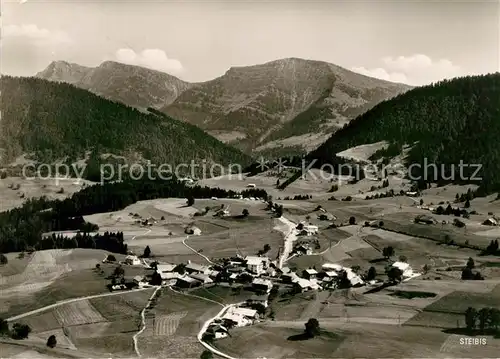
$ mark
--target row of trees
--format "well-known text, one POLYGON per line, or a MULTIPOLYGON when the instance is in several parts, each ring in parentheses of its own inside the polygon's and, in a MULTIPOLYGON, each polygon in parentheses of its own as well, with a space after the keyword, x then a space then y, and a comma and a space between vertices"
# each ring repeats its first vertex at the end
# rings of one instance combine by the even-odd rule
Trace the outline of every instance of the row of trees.
POLYGON ((482 334, 486 333, 488 331, 493 331, 498 333, 500 324, 500 310, 497 308, 485 307, 478 310, 470 306, 465 313, 465 319, 466 329, 471 333, 478 331, 482 334))

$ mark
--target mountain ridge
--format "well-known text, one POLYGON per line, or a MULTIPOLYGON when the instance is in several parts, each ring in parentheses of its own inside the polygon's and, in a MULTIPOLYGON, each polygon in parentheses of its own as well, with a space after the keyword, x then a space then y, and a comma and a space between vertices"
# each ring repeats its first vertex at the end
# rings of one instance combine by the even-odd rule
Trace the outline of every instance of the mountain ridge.
POLYGON ((160 107, 172 103, 178 95, 194 84, 183 81, 172 75, 159 71, 151 69, 108 60, 95 67, 88 67, 62 61, 54 61, 44 70, 37 73, 35 77, 51 81, 66 82, 111 100, 121 102, 129 106, 144 109, 148 107, 160 107), (75 68, 72 72, 70 67, 75 68))
POLYGON ((323 61, 292 57, 249 66, 233 66, 220 76, 204 82, 189 83, 167 74, 157 71, 107 60, 95 68, 75 67, 76 75, 71 75, 65 64, 60 65, 63 69, 58 72, 45 70, 36 75, 41 78, 61 81, 65 75, 75 85, 112 100, 122 102, 130 106, 143 109, 153 107, 175 118, 196 125, 219 139, 248 153, 272 150, 301 148, 310 151, 329 134, 339 129, 357 115, 366 111, 379 102, 411 89, 408 85, 388 82, 358 74, 339 66, 323 61))

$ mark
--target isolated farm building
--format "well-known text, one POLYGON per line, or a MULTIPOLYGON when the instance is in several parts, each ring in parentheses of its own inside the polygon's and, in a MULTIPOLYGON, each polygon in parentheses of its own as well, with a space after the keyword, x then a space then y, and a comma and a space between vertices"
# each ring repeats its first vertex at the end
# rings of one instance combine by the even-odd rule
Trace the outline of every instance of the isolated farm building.
POLYGON ((258 315, 257 310, 251 309, 252 308, 235 307, 231 307, 229 310, 230 313, 243 317, 250 319, 257 319, 258 315))
POLYGON ((173 272, 176 266, 175 264, 157 264, 156 269, 159 273, 166 273, 173 272))
POLYGON ((269 295, 267 294, 265 295, 254 295, 250 297, 247 301, 248 304, 260 304, 267 308, 268 306, 268 301, 269 295))
POLYGON ((250 188, 254 188, 257 186, 255 184, 251 183, 249 183, 249 185, 248 183, 246 187, 250 188))
POLYGON ((247 268, 248 270, 249 271, 257 275, 259 275, 263 273, 266 268, 267 270, 268 262, 269 261, 267 257, 251 256, 247 256, 245 259, 247 268))
POLYGON ((309 280, 314 279, 316 279, 318 273, 315 269, 311 269, 311 268, 303 271, 303 276, 304 278, 309 280))
POLYGON ((133 255, 129 255, 125 258, 124 262, 125 264, 130 265, 140 265, 142 264, 140 260, 137 256, 133 255))
POLYGON ((331 214, 324 212, 326 213, 323 213, 319 214, 317 218, 320 220, 324 221, 329 220, 327 221, 332 221, 337 220, 337 217, 331 214))
POLYGON ((272 282, 269 280, 262 279, 258 278, 254 278, 254 279, 252 282, 252 286, 255 290, 264 292, 269 293, 273 286, 272 282))
POLYGON ((493 226, 497 226, 498 225, 498 221, 494 218, 490 218, 486 219, 483 223, 483 225, 493 226))
POLYGON ((415 272, 413 272, 413 270, 409 264, 405 262, 398 262, 393 262, 392 266, 397 268, 401 270, 403 278, 403 280, 406 279, 410 279, 415 277, 420 276, 420 274, 415 272))
POLYGON ((437 220, 430 216, 426 215, 420 215, 416 217, 415 218, 415 223, 426 224, 437 224, 438 222, 437 220))
POLYGON ((184 276, 179 277, 176 282, 176 286, 180 288, 190 288, 195 287, 201 285, 201 282, 189 276, 184 275, 184 276))
POLYGON ((181 276, 179 273, 173 272, 159 272, 160 275, 162 280, 162 284, 167 286, 171 286, 176 285, 177 281, 181 276))
POLYGON ((228 208, 221 208, 213 215, 216 217, 229 217, 231 214, 228 208))
POLYGON ((195 279, 199 281, 204 284, 208 284, 213 283, 213 281, 207 274, 199 273, 194 273, 189 275, 190 277, 195 279))
POLYGON ((214 333, 215 339, 219 339, 228 337, 229 333, 228 334, 228 329, 222 325, 218 324, 216 324, 210 326, 207 331, 210 331, 214 333))
POLYGON ((228 311, 222 318, 226 326, 231 326, 242 327, 247 326, 253 324, 253 320, 250 319, 233 313, 228 311))
POLYGON ((197 235, 197 236, 201 235, 201 231, 198 227, 194 226, 189 226, 185 228, 185 233, 189 235, 197 235))
POLYGON ((201 265, 196 263, 190 263, 192 262, 188 263, 185 269, 189 274, 198 273, 206 274, 210 273, 211 269, 209 267, 201 265))
POLYGON ((406 191, 406 195, 410 197, 416 197, 418 196, 418 192, 412 192, 408 191, 407 193, 406 191))

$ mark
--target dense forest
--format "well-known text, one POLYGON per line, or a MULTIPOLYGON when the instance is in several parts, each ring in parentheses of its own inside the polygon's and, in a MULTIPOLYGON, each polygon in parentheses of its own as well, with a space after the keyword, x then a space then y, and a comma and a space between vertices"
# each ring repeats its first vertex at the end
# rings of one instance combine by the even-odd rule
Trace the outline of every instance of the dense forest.
MULTIPOLYGON (((209 198, 213 197, 222 198, 236 197, 239 193, 218 188, 195 186, 187 186, 176 180, 167 181, 146 179, 141 181, 128 180, 121 182, 109 183, 87 187, 81 191, 75 193, 70 197, 63 200, 49 200, 43 197, 38 199, 28 199, 22 207, 0 213, 0 253, 26 250, 30 248, 39 248, 43 233, 65 230, 79 230, 83 232, 92 232, 97 229, 94 225, 85 222, 82 216, 98 213, 116 211, 141 200, 172 197, 179 198, 209 198)), ((256 189, 249 189, 240 193, 245 197, 252 197, 267 198, 266 190, 256 189)))
POLYGON ((371 110, 358 117, 336 133, 324 144, 307 156, 309 160, 318 159, 317 165, 328 163, 337 164, 336 153, 358 145, 387 141, 391 144, 391 149, 400 148, 404 145, 412 145, 406 164, 421 164, 420 168, 414 166, 412 176, 420 179, 421 184, 425 185, 429 182, 460 182, 480 184, 482 194, 500 189, 500 144, 498 140, 500 133, 500 73, 481 76, 472 76, 443 81, 432 85, 417 88, 377 105, 371 110), (463 167, 463 176, 458 176, 460 162, 467 164, 481 164, 482 168, 475 177, 481 177, 480 182, 473 178, 476 166, 463 167), (439 167, 435 172, 430 166, 425 177, 423 171, 426 164, 435 164, 439 167))
POLYGON ((97 155, 111 153, 129 158, 143 157, 158 165, 164 163, 174 166, 181 163, 190 163, 193 159, 197 164, 205 160, 223 165, 236 164, 246 165, 250 162, 250 158, 234 148, 224 144, 195 126, 173 119, 163 114, 141 112, 120 103, 110 101, 91 93, 68 84, 51 82, 42 79, 1 76, 1 104, 2 118, 0 132, 0 146, 3 150, 3 161, 10 161, 25 153, 34 153, 37 160, 49 163, 66 157, 74 160, 84 158, 87 151, 92 149, 97 155))
POLYGON ((71 237, 53 234, 41 239, 36 247, 37 250, 58 249, 86 248, 107 250, 108 251, 116 253, 127 254, 127 245, 124 241, 123 232, 115 232, 117 233, 110 232, 98 233, 98 234, 86 232, 78 232, 75 236, 71 237))

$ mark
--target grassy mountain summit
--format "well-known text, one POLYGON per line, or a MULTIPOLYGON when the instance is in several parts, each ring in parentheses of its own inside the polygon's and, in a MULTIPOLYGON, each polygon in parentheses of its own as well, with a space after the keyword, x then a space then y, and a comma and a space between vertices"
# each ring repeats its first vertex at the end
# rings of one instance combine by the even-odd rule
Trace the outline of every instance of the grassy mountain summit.
POLYGON ((94 150, 99 154, 109 153, 126 156, 136 156, 148 159, 157 164, 166 163, 173 165, 181 163, 190 163, 191 160, 200 161, 204 159, 226 165, 230 163, 247 163, 249 158, 237 150, 226 145, 194 126, 171 118, 167 116, 141 112, 120 103, 110 101, 72 85, 33 78, 20 78, 4 76, 1 82, 1 102, 2 118, 0 136, 0 147, 4 154, 2 162, 6 163, 25 153, 34 153, 40 159, 58 159, 68 156, 72 158, 82 158, 86 151, 94 150))
POLYGON ((379 102, 405 91, 412 87, 363 76, 327 62, 290 58, 251 66, 232 67, 221 77, 202 83, 188 83, 168 74, 140 67, 108 61, 95 68, 85 67, 60 61, 54 62, 36 76, 47 80, 67 82, 112 100, 142 109, 149 107, 161 110, 171 116, 198 126, 217 138, 249 153, 253 151, 264 152, 284 148, 293 152, 311 150, 327 139, 329 135, 353 118, 369 109, 379 102))
MULTIPOLYGON (((443 81, 432 85, 417 88, 377 105, 371 110, 358 117, 333 135, 322 145, 308 155, 309 159, 318 159, 320 163, 331 163, 337 153, 355 146, 383 141, 389 142, 393 148, 412 144, 407 160, 407 164, 420 164, 424 168, 424 160, 437 165, 440 179, 445 181, 446 177, 455 176, 454 182, 458 182, 458 164, 463 163, 469 165, 482 164, 482 170, 477 176, 482 176, 481 185, 486 192, 500 189, 500 143, 497 139, 500 135, 500 73, 479 76, 472 76, 443 81)), ((469 179, 477 167, 469 166, 464 168, 464 182, 475 182, 469 179)), ((429 171, 427 181, 433 182, 434 172, 429 171)))
POLYGON ((129 106, 144 109, 151 107, 158 108, 172 103, 178 95, 193 85, 166 73, 142 67, 124 64, 112 61, 106 61, 94 68, 80 65, 63 61, 54 61, 45 69, 37 74, 36 77, 52 81, 71 83, 77 87, 85 89, 111 100, 121 102, 129 106))
POLYGON ((166 113, 201 127, 215 136, 246 150, 263 150, 281 145, 288 146, 300 145, 310 149, 312 145, 321 143, 331 133, 343 125, 356 115, 362 113, 381 101, 408 90, 410 86, 393 83, 364 76, 329 63, 295 58, 288 58, 252 66, 232 67, 222 76, 189 89, 182 93, 174 102, 163 109, 166 113), (307 139, 308 134, 317 137, 307 139))

